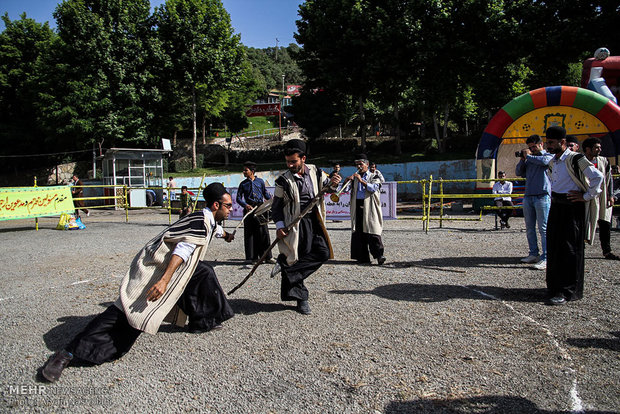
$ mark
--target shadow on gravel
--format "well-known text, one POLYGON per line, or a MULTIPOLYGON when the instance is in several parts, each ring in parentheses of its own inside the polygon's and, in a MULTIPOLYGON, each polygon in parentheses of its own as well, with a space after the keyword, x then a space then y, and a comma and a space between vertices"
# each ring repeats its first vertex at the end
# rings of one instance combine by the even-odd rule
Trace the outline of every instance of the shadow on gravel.
MULTIPOLYGON (((80 332, 84 329, 89 322, 95 318, 98 314, 86 316, 67 316, 58 318, 57 321, 62 323, 51 329, 43 335, 43 339, 48 349, 53 352, 60 350, 65 346, 80 332)), ((112 302, 104 302, 99 304, 101 306, 105 309, 114 303, 112 302)))
POLYGON ((425 302, 431 303, 457 299, 486 300, 495 300, 495 298, 506 301, 527 302, 543 302, 546 298, 546 289, 529 289, 517 288, 513 289, 507 288, 487 286, 477 286, 471 285, 465 286, 438 284, 410 284, 404 283, 379 286, 374 289, 369 291, 359 290, 333 290, 328 293, 341 294, 372 294, 386 299, 402 301, 425 302))
POLYGON ((462 273, 462 270, 454 269, 456 267, 486 267, 509 268, 516 268, 521 269, 528 268, 527 265, 520 264, 519 258, 502 256, 498 257, 474 257, 465 256, 461 257, 426 258, 416 261, 412 261, 390 262, 388 257, 388 261, 383 265, 384 267, 401 268, 416 267, 444 271, 462 273))
MULTIPOLYGON (((509 396, 486 396, 482 397, 477 397, 457 399, 426 399, 407 401, 392 401, 385 408, 385 414, 408 413, 445 413, 456 414, 475 413, 482 414, 486 413, 519 414, 523 413, 534 414, 568 414, 572 411, 546 410, 537 408, 536 404, 526 398, 509 396)), ((613 414, 609 411, 585 410, 580 412, 591 414, 613 414)))
POLYGON ((249 315, 253 315, 258 313, 267 312, 276 312, 288 310, 295 310, 297 307, 290 305, 286 305, 282 303, 261 303, 246 299, 229 299, 229 302, 235 313, 236 314, 249 315))
POLYGON ((583 348, 597 348, 606 349, 619 352, 620 350, 620 332, 610 332, 610 334, 615 336, 617 339, 601 338, 570 338, 565 341, 572 346, 583 348))
POLYGON ((0 233, 10 233, 14 232, 31 231, 36 231, 35 227, 34 226, 31 226, 27 227, 7 228, 0 229, 0 233))

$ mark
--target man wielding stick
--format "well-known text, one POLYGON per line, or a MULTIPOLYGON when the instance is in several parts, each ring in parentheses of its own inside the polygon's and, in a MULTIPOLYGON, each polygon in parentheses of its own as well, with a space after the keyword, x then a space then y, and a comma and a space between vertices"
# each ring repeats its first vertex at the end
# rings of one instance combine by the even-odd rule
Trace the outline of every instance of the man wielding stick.
POLYGON ((278 247, 280 253, 277 260, 281 270, 281 301, 297 300, 297 312, 307 315, 311 312, 308 302, 309 293, 303 281, 318 269, 324 262, 333 257, 333 253, 325 224, 325 207, 323 199, 289 231, 286 230, 287 225, 295 220, 316 195, 323 191, 324 186, 337 187, 341 176, 335 175, 330 179, 324 172, 313 165, 306 163, 306 144, 297 138, 286 142, 284 153, 288 170, 277 178, 272 211, 272 216, 277 228, 278 247))
POLYGON ((137 254, 121 284, 120 295, 116 302, 99 315, 62 350, 51 356, 44 366, 42 372, 43 377, 52 382, 59 379, 64 368, 75 358, 95 364, 99 364, 119 358, 129 351, 140 334, 144 332, 155 334, 164 319, 182 326, 189 319, 188 330, 192 333, 202 333, 220 327, 221 323, 234 315, 210 265, 203 261, 210 241, 213 235, 229 242, 233 240, 232 235, 228 234, 217 224, 228 217, 232 204, 231 198, 221 183, 213 183, 206 187, 203 194, 208 208, 184 217, 155 237, 137 254))

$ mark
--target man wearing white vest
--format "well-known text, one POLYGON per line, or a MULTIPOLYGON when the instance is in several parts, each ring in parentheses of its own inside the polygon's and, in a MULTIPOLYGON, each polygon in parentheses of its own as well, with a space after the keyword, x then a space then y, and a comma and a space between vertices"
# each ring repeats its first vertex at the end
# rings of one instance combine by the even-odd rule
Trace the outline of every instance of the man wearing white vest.
POLYGON ((311 164, 306 164, 306 145, 302 140, 292 139, 286 143, 284 153, 288 170, 278 177, 275 182, 274 200, 272 206, 272 218, 276 224, 279 253, 277 261, 281 274, 281 301, 297 301, 296 310, 300 313, 306 315, 311 313, 308 301, 309 293, 303 282, 306 278, 319 269, 321 265, 334 255, 325 224, 325 205, 322 197, 310 212, 288 231, 286 229, 325 187, 336 188, 342 178, 338 175, 334 175, 330 178, 322 170, 311 164))
POLYGON ((351 239, 351 258, 362 264, 370 263, 370 254, 377 260, 379 265, 385 264, 384 249, 381 237, 383 225, 380 196, 382 179, 377 175, 369 171, 369 164, 368 157, 363 153, 356 156, 355 165, 359 170, 349 178, 352 182, 350 208, 352 234, 351 239))
POLYGON ((188 330, 192 333, 200 333, 221 327, 221 323, 234 315, 212 267, 203 260, 212 236, 231 242, 234 237, 224 231, 218 223, 227 218, 232 207, 232 199, 221 183, 211 183, 203 192, 207 208, 184 217, 152 239, 135 257, 128 272, 121 283, 120 296, 117 301, 94 319, 62 350, 52 355, 42 369, 42 376, 50 382, 58 381, 63 371, 74 358, 95 364, 99 364, 117 359, 129 351, 142 332, 156 334, 164 318, 183 327, 189 318, 188 330))
POLYGON ((598 215, 596 199, 600 193, 603 176, 587 159, 584 155, 573 152, 567 148, 565 128, 558 126, 551 126, 546 130, 547 150, 555 156, 549 161, 549 172, 552 192, 551 203, 547 227, 547 260, 546 279, 550 305, 562 305, 569 301, 578 300, 583 297, 584 277, 584 240, 591 244, 595 232, 598 215))
POLYGON ((611 223, 614 201, 613 192, 614 194, 613 182, 610 164, 606 158, 600 155, 602 148, 600 139, 595 137, 590 137, 583 141, 582 145, 584 153, 588 160, 603 174, 605 178, 602 185, 602 191, 598 199, 598 210, 599 214, 598 219, 599 235, 603 256, 609 260, 620 260, 620 257, 612 252, 611 243, 611 223))

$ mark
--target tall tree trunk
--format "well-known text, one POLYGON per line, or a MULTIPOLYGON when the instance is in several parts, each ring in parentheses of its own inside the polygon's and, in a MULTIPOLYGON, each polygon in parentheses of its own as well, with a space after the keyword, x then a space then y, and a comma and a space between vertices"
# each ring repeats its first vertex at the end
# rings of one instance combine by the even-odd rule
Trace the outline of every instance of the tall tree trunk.
POLYGON ((177 143, 177 135, 178 131, 179 130, 175 129, 173 134, 173 138, 172 143, 173 148, 176 147, 177 143))
POLYGON ((360 94, 358 103, 359 103, 360 126, 361 144, 361 152, 365 152, 366 150, 366 131, 365 116, 363 98, 360 94))
POLYGON ((202 119, 202 144, 205 145, 206 145, 206 116, 207 118, 206 110, 203 114, 202 119))
POLYGON ((401 131, 399 117, 399 108, 398 101, 396 101, 394 105, 394 115, 396 127, 395 148, 395 153, 399 156, 402 152, 401 145, 401 131))
POLYGON ((443 127, 441 144, 440 148, 440 152, 443 153, 445 152, 447 145, 447 135, 448 123, 449 119, 448 119, 450 107, 450 103, 446 103, 444 108, 443 127))
POLYGON ((196 92, 195 85, 192 85, 192 127, 193 131, 192 142, 192 169, 197 169, 197 157, 196 153, 197 135, 197 130, 196 97, 196 92))
POLYGON ((433 121, 433 125, 435 136, 435 138, 437 145, 438 150, 440 151, 441 145, 441 137, 439 131, 439 127, 437 115, 434 111, 432 117, 433 121))

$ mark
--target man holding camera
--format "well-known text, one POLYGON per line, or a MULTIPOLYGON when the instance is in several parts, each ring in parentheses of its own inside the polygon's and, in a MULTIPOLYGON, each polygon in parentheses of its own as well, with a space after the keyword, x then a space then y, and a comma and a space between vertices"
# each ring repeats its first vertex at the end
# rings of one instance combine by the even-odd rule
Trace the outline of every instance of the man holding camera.
POLYGON ((525 193, 523 200, 523 208, 529 251, 528 256, 522 259, 521 262, 529 264, 535 263, 534 267, 539 270, 545 270, 547 253, 546 236, 547 223, 551 202, 551 185, 547 173, 548 165, 553 156, 543 149, 543 141, 539 135, 535 134, 527 138, 526 143, 528 148, 516 153, 521 159, 516 167, 516 175, 526 178, 525 193), (537 223, 541 241, 541 250, 538 249, 536 230, 537 223))

